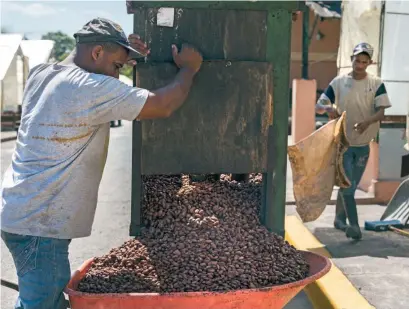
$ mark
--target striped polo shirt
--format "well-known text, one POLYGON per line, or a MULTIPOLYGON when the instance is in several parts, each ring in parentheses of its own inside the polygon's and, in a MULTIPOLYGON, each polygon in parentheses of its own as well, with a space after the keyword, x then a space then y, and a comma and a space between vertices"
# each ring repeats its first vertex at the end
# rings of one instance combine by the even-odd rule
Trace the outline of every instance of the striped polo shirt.
POLYGON ((351 74, 338 76, 332 80, 330 84, 323 94, 319 98, 318 103, 325 105, 332 104, 337 110, 339 114, 346 112, 346 134, 351 146, 362 146, 367 145, 376 137, 380 127, 380 122, 372 124, 361 134, 354 129, 355 125, 367 119, 372 116, 378 111, 380 107, 389 108, 391 105, 385 86, 381 79, 376 76, 368 74, 367 77, 361 80, 354 80, 351 74))

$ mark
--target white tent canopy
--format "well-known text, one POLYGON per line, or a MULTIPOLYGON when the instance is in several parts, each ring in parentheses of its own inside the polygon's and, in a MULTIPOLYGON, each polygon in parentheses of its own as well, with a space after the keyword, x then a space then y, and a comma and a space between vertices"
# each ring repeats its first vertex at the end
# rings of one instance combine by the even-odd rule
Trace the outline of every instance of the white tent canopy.
POLYGON ((7 111, 16 112, 18 109, 19 104, 21 104, 26 76, 28 69, 27 59, 25 58, 21 48, 21 43, 23 39, 23 36, 19 34, 0 34, 0 96, 1 112, 7 111))
POLYGON ((20 47, 23 38, 22 35, 16 34, 0 34, 0 80, 3 80, 14 58, 20 47))
POLYGON ((54 41, 50 40, 23 40, 21 43, 21 47, 24 54, 26 56, 29 58, 29 68, 30 70, 37 65, 48 62, 53 48, 55 43, 54 41))

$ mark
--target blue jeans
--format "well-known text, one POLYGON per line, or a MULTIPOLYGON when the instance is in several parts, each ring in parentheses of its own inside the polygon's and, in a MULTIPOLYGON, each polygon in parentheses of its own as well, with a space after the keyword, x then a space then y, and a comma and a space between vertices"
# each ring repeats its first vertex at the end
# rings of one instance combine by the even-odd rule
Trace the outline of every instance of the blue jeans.
POLYGON ((19 295, 14 309, 64 309, 68 307, 64 297, 63 290, 70 279, 70 266, 68 256, 68 248, 71 240, 47 238, 13 234, 1 231, 1 236, 12 255, 18 276, 19 295))
POLYGON ((369 144, 368 146, 353 147, 349 147, 347 151, 344 153, 343 160, 343 165, 346 175, 351 182, 351 186, 347 188, 343 188, 339 190, 338 197, 338 201, 341 197, 348 219, 350 225, 358 225, 358 219, 356 202, 354 196, 358 185, 359 185, 367 164, 370 152, 369 144))

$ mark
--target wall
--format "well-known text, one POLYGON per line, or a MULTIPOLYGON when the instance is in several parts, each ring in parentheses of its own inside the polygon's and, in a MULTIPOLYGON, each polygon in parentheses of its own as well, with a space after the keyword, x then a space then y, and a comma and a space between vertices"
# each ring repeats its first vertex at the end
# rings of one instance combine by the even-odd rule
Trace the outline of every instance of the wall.
POLYGON ((1 111, 11 111, 15 112, 18 111, 18 106, 21 105, 23 97, 25 85, 29 73, 28 66, 28 58, 22 55, 21 49, 18 49, 11 62, 4 78, 1 82, 1 90, 0 94, 1 104, 1 111))
POLYGON ((404 147, 406 142, 405 137, 405 129, 381 128, 379 134, 380 145, 379 148, 379 176, 378 180, 383 180, 385 181, 401 179, 402 157, 407 154, 407 152, 404 147))
POLYGON ((24 59, 21 55, 17 55, 16 67, 17 71, 16 78, 17 76, 17 100, 18 104, 21 104, 23 100, 23 95, 25 82, 24 78, 25 76, 24 63, 24 59))
MULTIPOLYGON (((313 33, 309 48, 309 79, 316 79, 317 83, 317 88, 320 90, 324 90, 332 79, 337 75, 337 67, 336 63, 340 36, 340 19, 326 19, 322 21, 319 19, 313 33), (316 37, 318 31, 324 35, 321 40, 317 40, 316 37)), ((293 22, 292 33, 292 45, 290 87, 293 79, 301 78, 302 74, 302 26, 303 14, 300 14, 297 20, 293 22)), ((310 10, 310 32, 312 29, 314 24, 315 18, 314 12, 310 10)))
POLYGON ((409 1, 387 1, 385 5, 385 14, 382 32, 383 36, 382 48, 382 59, 380 75, 384 82, 393 106, 385 111, 387 115, 397 115, 404 116, 409 113, 409 43, 407 32, 409 28, 409 1))
POLYGON ((18 104, 21 104, 18 101, 18 91, 17 68, 17 54, 15 54, 11 63, 3 80, 3 87, 2 100, 3 98, 2 107, 2 111, 17 111, 18 104))

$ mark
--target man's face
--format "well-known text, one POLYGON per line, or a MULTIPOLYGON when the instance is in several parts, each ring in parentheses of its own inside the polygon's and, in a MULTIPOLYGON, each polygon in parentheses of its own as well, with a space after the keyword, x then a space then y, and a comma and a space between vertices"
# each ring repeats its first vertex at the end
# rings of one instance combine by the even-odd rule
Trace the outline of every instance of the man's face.
POLYGON ((119 47, 113 50, 109 49, 105 49, 101 46, 98 45, 92 48, 92 58, 94 61, 94 72, 96 73, 105 75, 117 78, 119 78, 119 71, 123 66, 123 65, 127 63, 128 58, 128 54, 124 47, 118 46, 119 47))
POLYGON ((366 72, 367 67, 371 64, 372 64, 372 61, 368 55, 364 53, 362 53, 352 57, 352 63, 353 71, 357 73, 362 73, 366 72))

